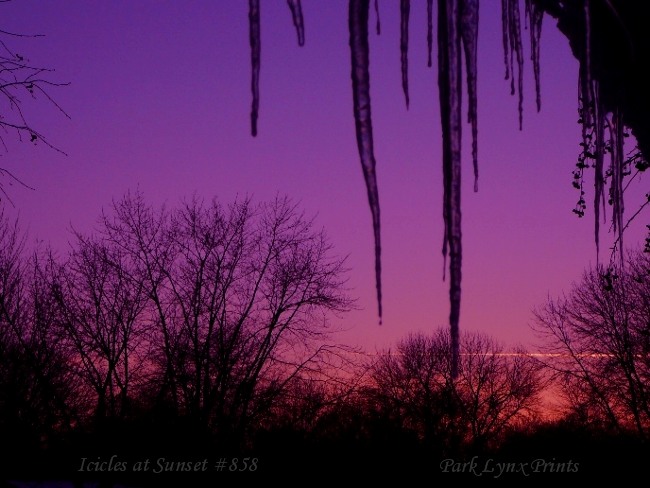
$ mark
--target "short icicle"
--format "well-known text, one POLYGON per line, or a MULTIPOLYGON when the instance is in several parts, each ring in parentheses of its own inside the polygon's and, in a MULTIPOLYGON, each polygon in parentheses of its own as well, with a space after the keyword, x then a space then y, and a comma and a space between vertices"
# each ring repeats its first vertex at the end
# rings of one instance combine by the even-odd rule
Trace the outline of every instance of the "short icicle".
POLYGON ((302 11, 301 0, 287 0, 289 7, 291 11, 293 23, 296 29, 298 40, 299 46, 304 46, 305 42, 304 21, 303 15, 302 11))
POLYGON ((409 94, 408 71, 408 53, 409 31, 410 0, 400 0, 400 44, 401 68, 402 86, 405 98, 406 107, 409 108, 409 94))
POLYGON ((259 85, 260 67, 261 47, 260 24, 260 5, 259 0, 249 0, 249 36, 251 51, 251 60, 252 74, 251 85, 252 97, 251 120, 251 134, 256 137, 258 129, 257 125, 259 109, 259 85))

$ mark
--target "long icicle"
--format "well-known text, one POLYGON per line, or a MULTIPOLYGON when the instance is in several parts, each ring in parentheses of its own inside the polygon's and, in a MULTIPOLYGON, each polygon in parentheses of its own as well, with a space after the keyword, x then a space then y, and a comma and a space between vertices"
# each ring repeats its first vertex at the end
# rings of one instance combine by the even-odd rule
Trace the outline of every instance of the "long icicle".
POLYGON ((376 18, 376 34, 379 35, 381 34, 381 27, 379 9, 379 5, 378 0, 374 0, 374 6, 376 18))
POLYGON ((450 262, 450 330, 452 353, 451 374, 453 379, 457 378, 459 370, 459 326, 461 291, 462 246, 461 219, 461 111, 462 85, 461 42, 459 30, 460 13, 458 0, 438 0, 438 77, 443 149, 443 216, 445 223, 445 233, 443 245, 443 255, 449 250, 450 262))
MULTIPOLYGON (((517 81, 518 101, 519 127, 521 131, 523 124, 523 48, 521 38, 520 13, 519 6, 519 0, 508 0, 508 8, 509 46, 511 58, 514 51, 516 58, 518 73, 517 81)), ((514 95, 514 67, 511 59, 512 77, 511 84, 511 91, 514 95)))
POLYGON ((530 30, 530 37, 531 59, 533 65, 533 69, 535 81, 536 97, 536 106, 538 113, 541 109, 540 62, 540 41, 543 17, 545 12, 541 9, 534 0, 526 0, 526 16, 530 30))
POLYGON ((601 201, 603 204, 603 215, 605 211, 604 187, 605 183, 604 174, 604 165, 605 143, 604 135, 605 127, 605 111, 598 95, 598 84, 594 81, 592 85, 593 92, 592 97, 594 108, 594 115, 593 119, 594 123, 595 139, 595 164, 594 168, 595 172, 594 179, 594 216, 595 226, 594 230, 597 256, 597 261, 599 260, 600 248, 600 241, 599 237, 600 231, 600 209, 601 201))
POLYGON ((349 26, 351 58, 351 71, 356 138, 372 216, 375 248, 375 272, 379 319, 380 325, 382 321, 381 255, 380 224, 380 211, 376 173, 376 162, 374 154, 370 91, 369 60, 368 30, 369 0, 349 0, 349 26))
POLYGON ((620 267, 624 266, 624 250, 623 235, 624 231, 623 222, 624 207, 623 184, 625 167, 624 164, 624 143, 622 114, 617 107, 612 115, 610 133, 612 179, 611 186, 612 190, 613 210, 613 227, 614 231, 617 235, 619 250, 620 267))
POLYGON ((466 68, 466 72, 468 96, 468 121, 471 125, 472 135, 472 155, 474 175, 474 191, 478 192, 478 130, 477 107, 477 56, 478 34, 479 12, 479 0, 461 0, 460 4, 461 12, 461 16, 460 33, 464 49, 466 68))
POLYGON ((400 46, 401 68, 402 86, 405 98, 406 107, 409 108, 409 95, 408 72, 408 52, 409 30, 410 0, 400 0, 400 46))
POLYGON ((249 0, 249 36, 251 51, 252 78, 251 83, 252 98, 251 119, 251 130, 252 136, 257 136, 257 125, 259 109, 259 83, 260 67, 261 47, 260 24, 260 7, 259 0, 249 0))
POLYGON ((582 132, 583 146, 586 153, 590 146, 590 142, 587 137, 589 127, 593 126, 595 133, 595 158, 594 201, 594 234, 597 262, 599 261, 600 247, 600 201, 604 188, 604 178, 603 174, 604 160, 604 139, 605 113, 597 95, 599 91, 591 76, 591 26, 590 3, 586 0, 583 7, 584 11, 585 31, 584 46, 580 66, 579 89, 582 99, 582 132))
POLYGON ((433 0, 427 0, 427 43, 428 51, 427 66, 432 68, 432 57, 433 35, 433 0))
POLYGON ((287 0, 289 7, 291 11, 293 23, 296 29, 298 41, 299 46, 304 46, 305 40, 304 24, 304 20, 302 11, 301 0, 287 0))
POLYGON ((502 16, 502 40, 504 57, 505 73, 505 78, 506 80, 510 79, 511 75, 511 66, 509 54, 511 53, 510 49, 509 34, 510 30, 509 23, 509 0, 501 0, 502 16))
POLYGON ((600 210, 601 200, 603 203, 603 214, 605 210, 604 199, 604 188, 605 184, 604 169, 605 139, 605 127, 608 123, 606 111, 602 104, 599 85, 598 81, 593 79, 591 65, 591 24, 590 1, 585 1, 583 7, 585 32, 583 50, 581 54, 579 77, 579 87, 582 127, 582 143, 585 162, 589 156, 595 158, 594 171, 594 233, 597 261, 599 261, 600 249, 600 210), (595 145, 591 156, 589 149, 595 145), (596 139, 593 144, 591 138, 596 139))

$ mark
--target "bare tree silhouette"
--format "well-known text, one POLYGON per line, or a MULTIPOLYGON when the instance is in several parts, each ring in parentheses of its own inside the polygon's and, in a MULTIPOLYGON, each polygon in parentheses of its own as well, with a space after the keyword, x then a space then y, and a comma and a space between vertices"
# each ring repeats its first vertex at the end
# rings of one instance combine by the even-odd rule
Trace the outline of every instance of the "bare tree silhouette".
MULTIPOLYGON (((12 45, 21 38, 43 37, 41 35, 16 33, 0 29, 0 143, 7 152, 6 136, 15 136, 19 142, 41 143, 58 152, 63 153, 61 149, 51 142, 31 119, 24 107, 24 102, 29 99, 49 104, 69 119, 69 116, 50 94, 53 88, 64 86, 70 84, 52 80, 53 69, 39 66, 31 63, 27 56, 16 51, 12 45)), ((5 189, 4 179, 8 178, 10 183, 15 182, 28 187, 16 174, 5 167, 0 167, 0 192, 9 202, 11 200, 5 189)))
POLYGON ((68 358, 60 345, 57 335, 52 329, 53 310, 48 291, 36 270, 38 258, 36 252, 29 260, 25 255, 24 245, 25 239, 16 222, 12 222, 0 211, 0 432, 19 452, 22 447, 35 448, 47 446, 53 436, 69 430, 76 419, 74 382, 67 365, 68 358))
POLYGON ((650 432, 650 304, 650 256, 640 252, 629 252, 626 266, 607 268, 601 266, 588 270, 567 295, 550 300, 536 312, 536 321, 532 326, 540 335, 542 349, 549 354, 544 362, 560 382, 569 408, 581 422, 598 425, 621 432, 632 430, 645 439, 650 432))
POLYGON ((127 253, 117 247, 108 245, 95 238, 77 234, 74 246, 68 259, 60 264, 52 259, 51 291, 57 306, 59 332, 62 338, 61 348, 68 351, 70 366, 80 380, 92 390, 95 396, 94 417, 100 422, 106 418, 123 418, 128 415, 132 386, 142 384, 149 340, 143 317, 147 296, 144 277, 136 273, 127 253))
POLYGON ((316 369, 337 347, 327 343, 330 330, 327 314, 347 311, 352 304, 344 289, 344 260, 331 256, 332 248, 324 233, 315 229, 312 222, 299 212, 297 206, 284 197, 258 206, 246 199, 223 208, 216 200, 206 203, 194 198, 175 211, 156 210, 145 204, 141 194, 129 195, 114 203, 114 215, 103 215, 99 232, 109 247, 132 263, 131 273, 144 278, 133 282, 143 286, 148 300, 143 320, 151 335, 152 352, 151 361, 157 376, 158 403, 167 403, 175 413, 188 418, 199 427, 218 430, 224 438, 241 438, 251 421, 268 409, 270 400, 278 397, 293 378, 316 369))
POLYGON ((386 415, 427 439, 443 443, 442 449, 456 449, 465 444, 481 448, 500 440, 508 428, 535 417, 540 406, 540 394, 545 384, 538 362, 521 350, 506 355, 502 346, 485 334, 461 333, 458 377, 454 378, 451 351, 452 345, 449 331, 438 330, 434 335, 413 334, 399 342, 395 350, 384 351, 373 365, 374 397, 386 415))

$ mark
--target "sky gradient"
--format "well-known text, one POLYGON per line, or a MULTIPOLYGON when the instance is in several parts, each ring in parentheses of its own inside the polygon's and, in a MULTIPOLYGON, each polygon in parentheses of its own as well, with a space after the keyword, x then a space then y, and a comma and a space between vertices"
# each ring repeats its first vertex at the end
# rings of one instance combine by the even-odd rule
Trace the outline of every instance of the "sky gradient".
MULTIPOLYGON (((10 38, 10 46, 36 64, 56 69, 50 79, 71 84, 49 92, 72 118, 45 104, 26 103, 28 117, 66 156, 39 144, 17 143, 7 134, 7 152, 0 155, 0 163, 32 188, 6 187, 15 207, 2 203, 30 234, 65 253, 71 227, 90 232, 102 209, 129 190, 140 189, 151 203, 172 205, 194 194, 226 203, 241 195, 263 201, 287 193, 327 231, 337 253, 348 256, 350 290, 359 307, 335 323, 349 329, 340 340, 372 350, 389 346, 409 333, 448 326, 448 283, 443 282, 441 137, 434 44, 434 68, 426 68, 426 0, 412 0, 409 61, 410 107, 407 111, 401 89, 398 1, 380 1, 381 35, 374 34, 375 15, 371 8, 370 66, 373 121, 382 219, 384 322, 378 326, 375 290, 371 219, 355 141, 347 25, 347 1, 303 1, 306 43, 299 48, 286 1, 262 2, 259 136, 250 136, 250 58, 246 1, 65 0, 48 2, 23 0, 1 5, 4 31, 44 34, 44 38, 10 38)), ((504 75, 499 2, 481 2, 478 69, 479 193, 473 193, 469 125, 464 126, 463 240, 464 252, 460 329, 486 332, 509 345, 535 346, 530 326, 533 308, 568 289, 596 259, 591 202, 583 220, 571 213, 579 196, 570 184, 580 142, 577 106, 577 63, 551 17, 544 18, 540 52, 542 109, 536 114, 532 65, 528 60, 528 31, 523 32, 526 51, 523 131, 518 130, 517 102, 504 75)), ((643 180, 632 184, 626 202, 627 216, 637 209, 644 193, 643 180)), ((640 246, 645 236, 643 216, 625 235, 628 246, 640 246)), ((607 260, 612 236, 604 225, 601 254, 607 260)))

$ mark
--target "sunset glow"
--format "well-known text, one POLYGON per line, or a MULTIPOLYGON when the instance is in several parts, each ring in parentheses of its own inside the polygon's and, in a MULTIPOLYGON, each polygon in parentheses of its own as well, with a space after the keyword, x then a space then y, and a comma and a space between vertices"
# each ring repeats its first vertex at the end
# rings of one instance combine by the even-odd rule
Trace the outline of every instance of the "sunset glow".
MULTIPOLYGON (((539 48, 541 105, 538 110, 528 28, 521 0, 524 71, 522 128, 515 72, 505 67, 501 4, 515 6, 516 0, 481 2, 477 65, 478 178, 475 192, 471 119, 466 91, 462 103, 462 299, 460 303, 460 359, 450 324, 450 265, 443 213, 443 156, 435 7, 433 14, 433 63, 428 67, 427 6, 479 7, 471 0, 369 1, 369 102, 364 97, 350 66, 352 23, 364 20, 366 1, 302 1, 15 0, 1 3, 0 34, 12 59, 48 69, 33 75, 48 87, 47 94, 27 85, 23 101, 0 100, 0 190, 1 216, 25 232, 26 265, 14 265, 11 226, 1 219, 0 280, 0 358, 12 367, 0 368, 0 412, 14 412, 21 422, 0 419, 0 432, 27 439, 21 449, 42 449, 44 463, 58 433, 62 445, 75 445, 72 463, 83 472, 130 470, 141 450, 149 449, 158 473, 174 475, 187 471, 263 471, 284 451, 274 443, 292 446, 301 467, 320 466, 317 451, 354 465, 357 446, 364 445, 367 466, 394 447, 407 462, 434 452, 445 458, 419 460, 422 470, 470 475, 475 458, 451 459, 470 445, 481 455, 502 447, 508 471, 533 466, 596 472, 606 453, 590 460, 580 446, 599 451, 613 438, 647 438, 650 416, 647 275, 587 274, 617 256, 616 197, 606 191, 594 202, 594 165, 585 167, 583 189, 574 174, 585 136, 579 120, 579 61, 551 14, 544 17, 539 48), (358 147, 360 105, 371 118, 376 169, 370 156, 358 147), (34 419, 18 400, 38 397, 39 389, 61 409, 61 421, 35 401, 34 419), (374 223, 381 213, 381 304, 378 308, 374 223), (53 385, 61 376, 64 396, 39 385, 52 370, 53 385), (31 376, 21 361, 55 358, 31 376), (27 118, 35 130, 8 124, 5 114, 27 118), (575 434, 595 425, 605 440, 575 434), (38 419, 51 431, 25 436, 38 419), (238 446, 214 460, 213 446, 238 446), (165 448, 196 450, 181 459, 165 448), (399 30, 410 8, 408 40, 399 30), (595 236, 594 203, 600 208, 599 234, 595 236), (370 188, 375 170, 379 203, 370 188), (533 438, 549 443, 537 454, 533 438), (592 307, 589 298, 612 291, 592 307), (24 370, 36 386, 13 373, 24 370), (104 443, 123 434, 129 442, 104 443), (338 450, 350 439, 350 453, 338 450), (259 80, 254 65, 259 53, 259 80)), ((650 205, 647 180, 639 173, 615 175, 625 182, 624 251, 632 253, 649 246, 646 205, 650 205)), ((626 154, 636 148, 636 140, 620 131, 626 154)), ((642 252, 638 270, 650 269, 642 252)))

